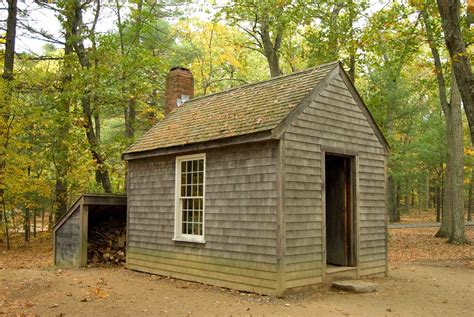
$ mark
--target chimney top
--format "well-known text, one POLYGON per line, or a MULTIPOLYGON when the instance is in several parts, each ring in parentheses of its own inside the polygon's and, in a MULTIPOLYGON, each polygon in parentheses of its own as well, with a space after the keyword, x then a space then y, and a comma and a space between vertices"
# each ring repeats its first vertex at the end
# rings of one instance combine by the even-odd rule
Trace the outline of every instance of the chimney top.
POLYGON ((175 66, 171 68, 170 71, 171 73, 171 71, 180 70, 186 71, 191 73, 191 71, 187 68, 180 66, 175 66))
POLYGON ((190 99, 194 96, 194 81, 192 73, 189 69, 178 66, 174 66, 169 72, 166 80, 165 101, 165 114, 170 112, 177 108, 190 99))

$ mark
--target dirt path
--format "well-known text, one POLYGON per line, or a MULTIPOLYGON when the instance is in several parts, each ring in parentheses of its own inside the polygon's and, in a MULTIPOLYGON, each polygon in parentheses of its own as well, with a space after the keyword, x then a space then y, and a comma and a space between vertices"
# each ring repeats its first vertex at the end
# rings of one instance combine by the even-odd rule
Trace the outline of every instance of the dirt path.
MULTIPOLYGON (((359 294, 343 293, 329 289, 322 289, 311 293, 280 299, 241 292, 135 272, 120 268, 99 268, 75 270, 59 270, 47 265, 50 259, 50 250, 46 246, 42 251, 40 259, 26 248, 4 254, 0 250, 0 314, 21 314, 47 316, 474 316, 474 286, 473 245, 453 248, 433 239, 431 229, 395 229, 391 236, 391 257, 390 274, 388 278, 375 280, 379 285, 377 292, 369 294, 359 294), (430 248, 420 243, 456 251, 450 253, 451 259, 437 259, 438 253, 417 252, 430 248), (417 256, 403 257, 416 252, 417 256)), ((470 230, 471 238, 474 230, 470 230)))
POLYGON ((342 293, 330 290, 323 290, 301 296, 278 299, 176 280, 120 269, 57 270, 47 269, 5 269, 0 272, 0 312, 39 314, 45 316, 207 316, 389 316, 473 316, 474 312, 472 307, 474 288, 472 281, 474 272, 463 267, 454 267, 423 265, 392 266, 390 278, 376 280, 379 285, 378 292, 370 294, 358 294, 342 293))

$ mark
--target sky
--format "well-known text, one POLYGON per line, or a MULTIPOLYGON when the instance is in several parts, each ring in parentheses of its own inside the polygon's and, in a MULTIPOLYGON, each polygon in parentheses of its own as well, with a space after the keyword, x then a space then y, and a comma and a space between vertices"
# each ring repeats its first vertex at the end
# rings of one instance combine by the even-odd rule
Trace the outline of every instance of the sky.
MULTIPOLYGON (((20 11, 28 11, 28 17, 19 14, 18 18, 21 23, 26 24, 32 27, 36 30, 40 30, 49 34, 55 39, 62 40, 61 29, 61 25, 53 10, 46 9, 38 5, 33 0, 18 0, 18 7, 20 11)), ((17 30, 16 52, 27 52, 41 55, 44 45, 48 43, 38 35, 27 31, 20 27, 17 30)), ((212 8, 216 6, 220 6, 228 0, 213 1, 214 6, 210 4, 209 0, 200 0, 192 2, 186 12, 192 17, 198 17, 205 20, 209 20, 212 16, 212 8)), ((116 29, 116 11, 102 5, 101 14, 96 29, 98 33, 105 33, 116 29)), ((0 21, 6 19, 7 15, 6 10, 0 10, 0 21)), ((90 13, 84 17, 85 22, 91 22, 93 18, 92 14, 90 13)), ((6 8, 7 4, 6 1, 0 0, 0 8, 6 8)), ((122 9, 122 15, 127 15, 127 9, 122 9)), ((59 43, 55 46, 62 46, 59 43)))
MULTIPOLYGON (((30 26, 37 30, 49 33, 54 39, 62 40, 61 29, 61 25, 56 16, 54 11, 46 9, 34 3, 34 0, 19 0, 18 5, 20 11, 25 10, 29 12, 28 17, 20 14, 19 19, 22 23, 30 26)), ((27 52, 41 55, 44 45, 48 43, 38 35, 32 33, 27 31, 22 28, 18 28, 16 47, 16 52, 27 52)), ((217 9, 217 8, 227 4, 229 0, 198 0, 192 2, 186 9, 187 14, 191 17, 197 17, 203 20, 210 20, 217 9)), ((101 16, 96 29, 99 33, 105 33, 116 29, 116 14, 114 10, 102 5, 101 16)), ((372 0, 370 11, 374 12, 386 5, 388 1, 372 0)), ((6 19, 7 14, 6 10, 0 10, 0 20, 6 19)), ((86 23, 92 21, 92 14, 90 13, 84 17, 86 23)), ((6 7, 6 1, 0 0, 0 9, 6 7)), ((123 10, 122 14, 127 15, 127 10, 123 10)), ((59 43, 55 46, 62 46, 59 43)))

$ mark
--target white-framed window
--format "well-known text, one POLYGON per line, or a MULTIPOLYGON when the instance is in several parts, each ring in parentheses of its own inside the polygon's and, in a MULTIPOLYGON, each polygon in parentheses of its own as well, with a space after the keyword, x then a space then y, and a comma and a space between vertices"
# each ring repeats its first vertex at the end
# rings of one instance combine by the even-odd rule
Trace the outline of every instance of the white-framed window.
POLYGON ((183 241, 205 243, 204 237, 205 229, 204 223, 205 215, 205 153, 199 154, 189 155, 176 157, 176 161, 175 216, 175 221, 174 240, 183 241))

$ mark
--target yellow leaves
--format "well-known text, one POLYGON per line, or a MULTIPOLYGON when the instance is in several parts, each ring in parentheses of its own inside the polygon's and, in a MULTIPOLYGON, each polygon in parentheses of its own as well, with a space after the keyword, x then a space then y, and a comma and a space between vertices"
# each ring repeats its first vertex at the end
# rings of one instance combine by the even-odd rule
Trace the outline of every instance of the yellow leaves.
POLYGON ((94 294, 96 298, 101 299, 108 297, 109 295, 106 291, 99 287, 98 287, 94 289, 94 294))
POLYGON ((244 62, 248 59, 248 54, 242 56, 242 49, 244 45, 244 39, 241 33, 229 26, 216 22, 206 22, 194 19, 192 20, 180 21, 177 27, 180 39, 183 44, 188 44, 194 51, 195 57, 191 64, 191 69, 195 78, 195 87, 197 95, 204 93, 208 94, 214 92, 227 88, 229 84, 225 79, 232 78, 237 74, 241 74, 247 72, 252 69, 244 62))
POLYGON ((423 10, 425 5, 425 1, 423 0, 409 0, 409 4, 419 10, 423 10))
POLYGON ((472 147, 465 147, 464 149, 464 153, 465 155, 470 157, 474 157, 474 148, 472 147))
POLYGON ((467 0, 467 11, 472 14, 474 14, 474 0, 467 0))

